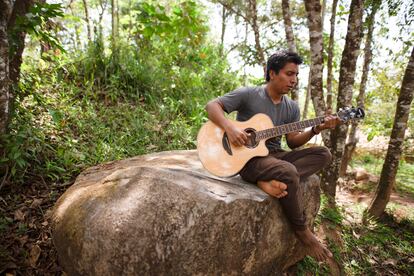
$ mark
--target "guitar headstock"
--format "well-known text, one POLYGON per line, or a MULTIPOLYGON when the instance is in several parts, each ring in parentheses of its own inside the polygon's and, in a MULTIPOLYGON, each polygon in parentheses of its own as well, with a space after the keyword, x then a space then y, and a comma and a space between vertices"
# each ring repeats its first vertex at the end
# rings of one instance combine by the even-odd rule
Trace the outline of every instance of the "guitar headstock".
POLYGON ((337 115, 342 122, 347 122, 351 120, 358 119, 363 119, 365 115, 365 113, 363 109, 358 107, 347 107, 343 108, 340 108, 338 112, 337 111, 337 115))

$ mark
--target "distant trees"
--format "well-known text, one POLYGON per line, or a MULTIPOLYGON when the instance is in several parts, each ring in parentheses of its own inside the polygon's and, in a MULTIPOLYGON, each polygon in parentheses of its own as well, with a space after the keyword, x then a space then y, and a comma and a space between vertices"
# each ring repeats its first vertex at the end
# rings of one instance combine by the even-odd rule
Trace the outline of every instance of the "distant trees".
MULTIPOLYGON (((289 4, 289 0, 282 0, 282 9, 284 25, 287 43, 288 44, 288 48, 290 51, 297 52, 297 49, 294 36, 292 22, 290 8, 289 4)), ((296 101, 298 100, 298 93, 299 95, 298 84, 291 92, 291 98, 296 101)))
MULTIPOLYGON (((363 4, 364 0, 352 0, 350 8, 350 12, 348 22, 348 27, 345 44, 341 60, 339 81, 337 103, 337 109, 352 105, 351 104, 355 79, 356 64, 362 39, 363 15, 364 8, 363 4)), ((324 172, 322 179, 322 186, 330 201, 335 201, 336 189, 336 185, 339 175, 339 171, 344 149, 345 142, 347 135, 347 125, 341 125, 331 132, 331 151, 333 159, 330 165, 324 172)))
MULTIPOLYGON (((371 1, 370 9, 369 13, 365 21, 366 29, 366 33, 364 51, 364 59, 362 71, 362 75, 359 89, 359 93, 357 99, 357 106, 364 108, 365 96, 366 89, 372 58, 372 51, 373 35, 375 23, 375 16, 381 5, 381 1, 371 1)), ((344 176, 346 172, 349 163, 355 150, 358 141, 356 135, 359 122, 357 121, 352 121, 348 137, 348 141, 345 146, 344 154, 342 160, 340 171, 340 176, 344 176)))
POLYGON ((219 3, 230 13, 243 19, 247 26, 250 26, 253 32, 254 37, 255 57, 255 63, 260 64, 265 69, 266 62, 265 55, 261 40, 260 28, 260 24, 258 16, 258 4, 256 0, 243 0, 239 2, 238 1, 220 0, 215 0, 219 3))
POLYGON ((317 116, 324 116, 326 108, 323 95, 323 39, 322 34, 321 5, 319 0, 310 0, 305 2, 305 6, 307 13, 307 19, 309 30, 310 52, 311 57, 310 60, 311 63, 310 68, 310 80, 308 84, 310 87, 310 93, 312 97, 313 105, 317 116))
POLYGON ((327 101, 326 108, 328 109, 332 109, 333 95, 332 87, 333 73, 333 60, 334 52, 335 30, 335 26, 336 12, 338 1, 339 0, 333 0, 332 7, 332 12, 330 20, 330 34, 328 48, 327 53, 328 57, 327 64, 327 82, 326 86, 327 90, 326 103, 327 101))
POLYGON ((369 215, 378 218, 382 215, 388 202, 389 202, 390 196, 395 183, 395 179, 398 169, 404 140, 405 132, 407 128, 407 124, 411 108, 411 104, 414 96, 414 47, 412 50, 410 59, 406 69, 398 99, 392 131, 384 163, 382 169, 380 179, 374 196, 367 211, 369 215))

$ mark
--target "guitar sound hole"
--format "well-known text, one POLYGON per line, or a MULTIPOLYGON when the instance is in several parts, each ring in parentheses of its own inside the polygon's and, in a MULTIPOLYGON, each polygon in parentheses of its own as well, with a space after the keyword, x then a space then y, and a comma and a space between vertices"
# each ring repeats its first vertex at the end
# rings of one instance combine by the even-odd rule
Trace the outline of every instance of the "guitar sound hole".
POLYGON ((256 130, 252 128, 248 128, 244 130, 249 134, 248 139, 245 145, 246 147, 251 148, 255 148, 258 144, 258 142, 256 140, 256 130))

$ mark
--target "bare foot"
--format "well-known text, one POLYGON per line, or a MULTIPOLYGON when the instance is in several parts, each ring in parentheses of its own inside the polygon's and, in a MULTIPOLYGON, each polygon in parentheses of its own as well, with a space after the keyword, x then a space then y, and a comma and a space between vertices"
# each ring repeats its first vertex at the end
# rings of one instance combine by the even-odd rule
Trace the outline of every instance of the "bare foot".
POLYGON ((258 181, 257 183, 258 187, 268 194, 274 197, 279 198, 283 197, 287 195, 287 190, 286 192, 287 186, 285 183, 279 181, 273 180, 269 180, 271 181, 258 181))
POLYGON ((322 244, 319 241, 311 231, 307 228, 305 230, 301 231, 295 231, 295 232, 297 236, 300 240, 307 248, 307 254, 319 261, 324 261, 328 258, 332 258, 332 253, 322 244))

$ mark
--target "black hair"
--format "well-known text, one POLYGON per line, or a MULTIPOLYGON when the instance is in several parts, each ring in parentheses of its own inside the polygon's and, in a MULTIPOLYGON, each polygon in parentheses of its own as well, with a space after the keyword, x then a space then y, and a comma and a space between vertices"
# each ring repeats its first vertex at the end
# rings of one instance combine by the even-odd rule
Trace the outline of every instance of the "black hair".
POLYGON ((269 70, 273 70, 277 75, 279 72, 286 64, 291 62, 296 64, 299 65, 303 63, 303 59, 295 52, 290 51, 286 50, 279 50, 270 56, 267 61, 266 70, 266 81, 270 81, 270 75, 269 70))

